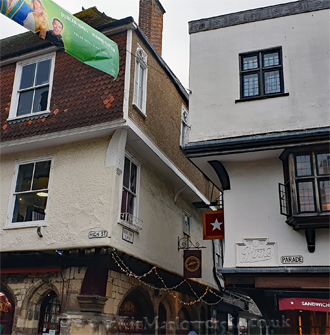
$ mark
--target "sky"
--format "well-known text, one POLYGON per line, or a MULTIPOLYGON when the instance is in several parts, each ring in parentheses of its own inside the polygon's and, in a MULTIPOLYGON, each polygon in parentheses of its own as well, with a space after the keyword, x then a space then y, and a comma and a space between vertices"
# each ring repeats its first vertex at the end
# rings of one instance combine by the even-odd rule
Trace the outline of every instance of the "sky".
MULTIPOLYGON (((189 43, 188 22, 191 21, 240 11, 268 6, 283 3, 291 2, 293 0, 160 0, 166 12, 164 15, 163 38, 163 46, 162 57, 174 73, 179 79, 185 88, 189 89, 189 43)), ((115 19, 121 19, 130 16, 132 16, 137 24, 138 22, 139 0, 52 0, 72 14, 79 12, 84 7, 85 9, 96 6, 98 10, 115 19)), ((0 39, 28 31, 0 13, 0 39)))

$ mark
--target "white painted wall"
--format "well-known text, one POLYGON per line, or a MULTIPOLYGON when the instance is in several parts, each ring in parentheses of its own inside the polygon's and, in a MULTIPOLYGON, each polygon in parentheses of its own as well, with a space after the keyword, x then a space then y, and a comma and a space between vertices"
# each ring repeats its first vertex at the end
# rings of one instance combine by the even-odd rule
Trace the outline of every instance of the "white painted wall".
POLYGON ((330 126, 329 111, 329 71, 330 29, 329 10, 321 10, 312 12, 245 24, 219 29, 196 33, 190 35, 190 87, 191 91, 189 108, 192 127, 188 137, 191 142, 271 132, 330 126), (284 89, 290 96, 260 100, 235 103, 240 97, 239 64, 239 54, 274 47, 282 47, 284 80, 284 89))
MULTIPOLYGON (((122 226, 118 224, 120 211, 123 173, 118 174, 116 165, 111 163, 109 137, 87 141, 2 156, 1 161, 0 239, 1 243, 1 251, 49 250, 110 246, 162 268, 183 275, 183 250, 178 251, 178 237, 183 237, 182 216, 182 209, 186 210, 191 216, 191 232, 192 240, 208 247, 203 250, 203 279, 198 280, 214 287, 215 285, 212 273, 213 266, 212 247, 211 241, 202 241, 202 212, 193 208, 191 203, 180 195, 175 204, 174 199, 177 189, 143 161, 140 157, 130 150, 131 154, 140 162, 141 168, 139 217, 143 222, 143 230, 134 236, 134 245, 122 239, 122 226), (54 155, 54 161, 49 188, 49 197, 47 207, 47 225, 44 229, 44 237, 38 237, 36 227, 9 229, 5 229, 7 215, 11 191, 15 161, 19 159, 27 159, 46 155, 54 155), (108 238, 88 239, 88 232, 106 230, 110 233, 108 238)), ((122 153, 116 152, 117 158, 113 160, 120 162, 126 148, 122 146, 122 153)))
POLYGON ((236 267, 236 242, 242 242, 244 238, 268 238, 269 242, 276 242, 275 249, 276 253, 274 261, 264 261, 247 264, 245 266, 275 266, 283 266, 280 261, 280 256, 288 256, 301 255, 304 259, 304 263, 298 266, 330 266, 330 257, 328 250, 330 235, 329 229, 316 229, 316 249, 314 253, 309 253, 307 247, 304 231, 295 231, 289 226, 285 222, 286 217, 281 215, 280 211, 278 189, 278 184, 283 182, 283 173, 282 162, 277 158, 270 159, 246 161, 222 161, 229 174, 231 183, 231 190, 224 191, 225 207, 225 260, 224 267, 236 267))

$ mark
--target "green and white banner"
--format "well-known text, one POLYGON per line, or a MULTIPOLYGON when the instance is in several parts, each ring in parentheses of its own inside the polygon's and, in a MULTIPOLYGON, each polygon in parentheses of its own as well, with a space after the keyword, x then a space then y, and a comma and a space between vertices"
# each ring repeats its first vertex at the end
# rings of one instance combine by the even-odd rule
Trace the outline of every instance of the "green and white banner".
POLYGON ((65 10, 50 0, 0 0, 1 13, 33 32, 37 34, 42 38, 47 40, 53 44, 82 62, 111 75, 116 79, 119 71, 119 53, 117 44, 98 31, 94 29, 65 10))

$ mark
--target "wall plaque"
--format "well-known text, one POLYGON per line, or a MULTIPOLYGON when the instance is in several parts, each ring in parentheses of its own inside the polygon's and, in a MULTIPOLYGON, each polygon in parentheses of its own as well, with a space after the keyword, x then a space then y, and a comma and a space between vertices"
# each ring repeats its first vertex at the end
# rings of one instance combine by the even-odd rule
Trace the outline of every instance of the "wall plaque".
POLYGON ((123 228, 122 233, 122 239, 133 244, 134 240, 134 232, 131 231, 125 228, 123 228))
POLYGON ((236 243, 236 266, 246 267, 269 266, 277 266, 276 259, 277 247, 275 242, 269 242, 267 238, 246 238, 241 242, 236 243))
POLYGON ((302 255, 298 255, 294 256, 281 256, 280 260, 282 264, 300 264, 304 263, 304 260, 302 255))
POLYGON ((104 230, 102 231, 90 231, 88 235, 89 240, 90 239, 99 238, 106 238, 108 235, 108 231, 104 230))

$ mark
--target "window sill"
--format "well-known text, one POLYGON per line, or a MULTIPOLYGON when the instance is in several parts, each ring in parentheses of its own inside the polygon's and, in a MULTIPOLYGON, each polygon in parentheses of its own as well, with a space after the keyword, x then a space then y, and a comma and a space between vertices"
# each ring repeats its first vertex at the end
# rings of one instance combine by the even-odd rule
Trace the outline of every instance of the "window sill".
POLYGON ((49 111, 44 111, 36 113, 25 115, 20 116, 16 117, 10 117, 7 119, 8 123, 15 123, 24 122, 30 120, 37 119, 49 116, 51 112, 48 110, 49 111))
POLYGON ((145 118, 147 118, 146 112, 144 112, 134 103, 133 102, 133 107, 145 118))
POLYGON ((236 100, 235 99, 235 103, 238 103, 248 101, 261 100, 265 99, 274 98, 280 97, 289 96, 289 93, 279 93, 275 94, 260 96, 256 96, 243 98, 236 100))
POLYGON ((320 214, 312 213, 310 214, 300 214, 291 216, 288 220, 286 220, 287 224, 288 224, 293 227, 294 230, 296 230, 312 228, 316 229, 317 228, 330 228, 330 213, 326 213, 320 214))
POLYGON ((24 223, 20 222, 14 223, 9 223, 2 229, 5 230, 15 229, 28 228, 35 228, 43 226, 41 227, 46 227, 47 225, 44 220, 39 220, 41 221, 32 221, 24 223))

